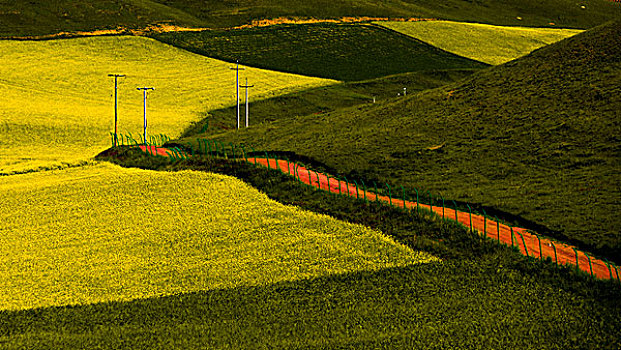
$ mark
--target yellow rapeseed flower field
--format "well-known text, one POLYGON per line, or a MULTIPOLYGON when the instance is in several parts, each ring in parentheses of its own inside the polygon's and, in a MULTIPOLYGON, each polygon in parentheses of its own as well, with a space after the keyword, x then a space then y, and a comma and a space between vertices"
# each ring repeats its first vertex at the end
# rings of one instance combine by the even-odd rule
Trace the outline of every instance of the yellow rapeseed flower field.
MULTIPOLYGON (((8 174, 58 166, 67 163, 80 163, 110 146, 110 133, 114 128, 114 82, 108 73, 122 73, 128 76, 119 80, 119 132, 130 132, 135 136, 142 135, 143 119, 142 94, 136 87, 155 87, 147 101, 148 133, 152 135, 162 133, 175 137, 193 121, 201 120, 201 112, 235 103, 235 72, 229 69, 232 64, 187 52, 148 38, 128 36, 110 36, 41 41, 0 41, 0 157, 0 174, 8 174)), ((250 92, 252 100, 334 82, 328 80, 245 67, 240 76, 255 85, 250 92)))
POLYGON ((0 309, 17 309, 143 298, 212 289, 271 284, 275 282, 362 270, 372 270, 439 260, 427 253, 415 252, 374 230, 280 204, 235 178, 195 171, 163 172, 121 168, 112 164, 102 163, 82 167, 7 176, 1 181, 0 228, 0 309))
POLYGON ((536 49, 582 32, 582 30, 568 29, 517 27, 497 26, 484 24, 443 21, 397 22, 387 21, 389 22, 376 22, 378 24, 413 37, 449 52, 493 65, 498 65, 525 55, 536 49))

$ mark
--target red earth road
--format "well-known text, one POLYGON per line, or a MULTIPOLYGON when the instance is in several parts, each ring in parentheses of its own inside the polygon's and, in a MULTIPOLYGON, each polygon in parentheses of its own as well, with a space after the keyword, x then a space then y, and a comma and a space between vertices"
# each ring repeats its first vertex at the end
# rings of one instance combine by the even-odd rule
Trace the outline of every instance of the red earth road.
MULTIPOLYGON (((391 198, 361 189, 353 184, 343 181, 322 173, 311 171, 294 163, 284 160, 269 159, 269 167, 273 169, 279 169, 283 172, 298 178, 301 182, 323 190, 359 198, 365 198, 370 201, 378 200, 388 202, 397 207, 402 207, 412 210, 424 210, 431 211, 441 217, 453 220, 457 217, 456 221, 487 237, 509 245, 515 245, 522 254, 539 259, 545 259, 549 257, 559 265, 567 264, 575 266, 577 261, 579 269, 600 279, 612 279, 621 280, 617 266, 592 257, 570 245, 558 242, 529 232, 525 228, 512 227, 479 215, 461 211, 456 211, 450 208, 419 203, 396 198, 391 198)), ((139 146, 141 150, 151 155, 170 156, 170 150, 151 146, 147 149, 143 146, 139 146)), ((268 168, 268 160, 264 158, 248 158, 245 160, 268 168)))

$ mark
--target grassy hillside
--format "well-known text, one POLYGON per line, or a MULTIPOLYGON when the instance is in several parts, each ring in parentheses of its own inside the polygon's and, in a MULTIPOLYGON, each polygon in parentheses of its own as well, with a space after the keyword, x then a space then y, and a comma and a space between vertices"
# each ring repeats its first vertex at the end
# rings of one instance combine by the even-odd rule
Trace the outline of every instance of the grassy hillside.
POLYGON ((378 24, 408 35, 442 49, 464 57, 494 65, 498 65, 525 55, 536 49, 556 42, 570 36, 580 33, 582 30, 546 28, 536 28, 495 26, 482 24, 444 21, 427 21, 425 22, 378 22, 378 24))
POLYGON ((286 349, 297 348, 311 349, 342 348, 371 349, 401 349, 408 348, 445 349, 449 348, 490 349, 508 348, 515 349, 564 349, 619 348, 618 294, 591 292, 554 288, 522 273, 498 273, 490 266, 483 268, 465 265, 423 264, 418 266, 388 269, 377 272, 364 272, 282 283, 259 287, 243 287, 158 298, 122 303, 118 302, 68 308, 48 308, 15 312, 0 312, 0 340, 10 348, 42 348, 41 344, 59 349, 78 347, 120 349, 148 348, 153 349, 208 349, 254 348, 286 349))
POLYGON ((485 0, 474 2, 468 0, 428 1, 406 1, 390 0, 379 2, 371 0, 325 0, 303 1, 269 0, 246 0, 233 2, 185 0, 86 0, 78 2, 67 0, 32 0, 27 2, 2 0, 0 4, 0 36, 26 36, 71 31, 115 28, 119 26, 130 28, 142 27, 149 24, 166 22, 186 26, 196 26, 218 28, 237 26, 259 19, 281 17, 337 18, 351 16, 363 16, 401 18, 420 17, 494 24, 500 25, 547 26, 554 22, 557 27, 589 28, 621 15, 621 5, 605 0, 592 0, 587 3, 579 3, 568 0, 511 0, 507 1, 485 0))
POLYGON ((442 264, 425 264, 288 281, 263 286, 239 287, 123 302, 102 303, 75 307, 51 307, 34 310, 0 311, 0 341, 10 347, 36 348, 42 344, 57 348, 87 347, 122 348, 290 348, 302 345, 306 348, 460 348, 495 349, 507 347, 514 349, 549 348, 577 349, 584 348, 614 348, 619 346, 619 285, 598 281, 531 260, 488 242, 478 240, 463 229, 442 221, 423 219, 395 208, 373 204, 365 205, 355 200, 312 190, 275 171, 258 171, 248 164, 205 159, 180 162, 171 166, 169 162, 122 150, 114 160, 123 164, 165 170, 193 169, 233 174, 275 199, 354 222, 362 222, 390 233, 395 240, 411 247, 423 246, 442 254, 442 264))
MULTIPOLYGON (((93 156, 110 145, 110 131, 114 131, 114 79, 106 75, 110 73, 123 73, 128 76, 119 80, 119 132, 141 135, 143 127, 143 97, 136 87, 151 86, 156 89, 149 94, 147 105, 148 135, 160 134, 179 135, 191 122, 199 120, 201 111, 233 104, 235 100, 235 74, 228 63, 196 55, 161 43, 152 39, 136 37, 98 37, 47 41, 0 41, 0 97, 0 174, 11 173, 81 161, 93 156)), ((259 97, 267 97, 300 89, 332 83, 331 81, 248 68, 242 74, 258 84, 252 93, 259 97)))
MULTIPOLYGON (((433 70, 401 74, 363 81, 341 83, 314 88, 259 100, 255 100, 251 87, 249 94, 249 124, 253 125, 297 116, 311 115, 318 116, 344 107, 348 107, 370 103, 373 99, 377 102, 402 98, 403 88, 409 93, 439 87, 471 75, 479 69, 458 69, 454 70, 433 70)), ((199 133, 216 134, 236 127, 236 106, 207 111, 204 120, 195 123, 183 133, 184 137, 199 133)), ((242 89, 242 104, 240 108, 243 120, 245 117, 245 97, 242 89)))
POLYGON ((170 22, 193 26, 201 26, 204 22, 185 11, 172 8, 151 0, 89 0, 83 1, 57 0, 8 1, 4 0, 0 2, 0 37, 42 35, 70 31, 85 31, 99 29, 111 29, 119 27, 132 28, 144 27, 157 22, 170 22))
POLYGON ((213 31, 166 33, 154 36, 159 40, 207 56, 234 62, 238 59, 245 64, 256 67, 306 75, 348 81, 355 81, 375 78, 400 73, 433 69, 482 68, 484 64, 457 56, 405 36, 378 27, 365 25, 307 24, 303 25, 288 25, 224 31, 213 31))
POLYGON ((318 117, 301 117, 278 121, 242 132, 217 135, 219 140, 252 143, 258 149, 294 152, 322 163, 327 169, 356 178, 376 179, 441 194, 448 198, 476 203, 519 216, 544 227, 554 236, 572 241, 585 249, 600 253, 619 262, 621 254, 620 220, 616 213, 621 210, 618 199, 621 195, 618 175, 621 163, 619 146, 621 98, 620 87, 621 26, 618 21, 533 52, 526 57, 482 72, 465 81, 434 90, 425 91, 402 100, 346 109, 318 117))
POLYGON ((374 270, 439 260, 427 253, 417 253, 363 226, 350 224, 274 202, 248 185, 234 178, 201 172, 159 172, 121 168, 107 163, 83 168, 9 176, 0 185, 4 198, 0 206, 0 246, 11 253, 0 258, 1 299, 0 309, 27 309, 39 307, 134 299, 206 290, 269 284, 281 281, 308 278, 364 270, 374 270))

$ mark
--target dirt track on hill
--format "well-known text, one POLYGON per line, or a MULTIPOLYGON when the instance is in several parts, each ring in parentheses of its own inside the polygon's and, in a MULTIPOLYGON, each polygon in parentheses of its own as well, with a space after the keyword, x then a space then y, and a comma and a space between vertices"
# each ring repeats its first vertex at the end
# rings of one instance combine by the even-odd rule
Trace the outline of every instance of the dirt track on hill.
MULTIPOLYGON (((445 207, 429 205, 376 194, 353 184, 335 178, 323 173, 315 172, 288 161, 262 158, 246 158, 248 162, 274 169, 278 169, 297 178, 304 183, 323 190, 371 201, 384 201, 394 206, 414 210, 422 210, 431 211, 440 217, 457 221, 481 235, 504 244, 514 246, 524 255, 538 259, 550 259, 560 265, 578 265, 579 269, 597 278, 621 281, 617 267, 602 260, 594 258, 570 245, 539 236, 522 228, 509 226, 482 216, 445 207)), ((139 146, 142 151, 161 156, 168 156, 169 150, 165 148, 149 147, 148 152, 145 146, 139 146)))

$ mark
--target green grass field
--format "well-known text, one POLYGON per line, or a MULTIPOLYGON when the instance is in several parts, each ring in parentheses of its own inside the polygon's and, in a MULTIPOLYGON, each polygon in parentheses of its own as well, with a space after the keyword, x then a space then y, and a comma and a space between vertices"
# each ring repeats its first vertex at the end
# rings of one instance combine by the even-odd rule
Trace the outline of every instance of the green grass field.
POLYGON ((63 31, 87 31, 96 29, 131 28, 143 27, 155 23, 171 23, 184 26, 224 28, 246 24, 257 19, 269 19, 277 17, 334 18, 363 16, 401 18, 420 17, 515 26, 549 26, 553 22, 557 27, 586 29, 621 16, 621 5, 605 0, 591 0, 585 4, 568 0, 547 0, 543 2, 532 0, 510 0, 506 1, 484 0, 474 2, 467 0, 429 1, 405 2, 396 0, 376 1, 371 0, 301 1, 271 0, 244 0, 235 2, 183 0, 86 0, 78 2, 67 0, 32 0, 27 2, 14 2, 4 1, 0 3, 0 36, 26 36, 57 33, 63 31))
POLYGON ((575 35, 583 31, 572 29, 536 28, 497 26, 481 24, 443 21, 427 21, 425 22, 377 22, 377 24, 408 35, 442 49, 464 57, 494 65, 498 65, 523 56, 538 48, 551 44, 570 36, 575 35))
POLYGON ((157 39, 175 46, 204 55, 233 62, 238 59, 245 64, 256 67, 305 75, 348 81, 356 81, 380 77, 393 74, 434 69, 483 68, 484 64, 457 56, 405 36, 378 27, 366 25, 306 24, 250 28, 236 30, 166 33, 155 35, 157 39))
MULTIPOLYGON (((4 53, 0 58, 0 93, 2 97, 2 108, 0 112, 0 173, 7 174, 82 162, 100 152, 111 144, 109 132, 114 131, 114 81, 108 73, 125 73, 127 77, 119 80, 119 133, 131 133, 135 136, 142 135, 143 123, 143 94, 136 87, 151 86, 155 88, 147 100, 148 135, 164 133, 170 136, 179 135, 191 122, 201 120, 200 111, 231 105, 235 100, 235 74, 228 63, 190 53, 147 38, 125 36, 43 41, 0 41, 0 49, 4 53)), ((247 68, 241 75, 257 83, 252 95, 264 98, 301 89, 333 83, 329 81, 251 68, 247 68)))
POLYGON ((197 291, 272 284, 281 281, 303 279, 362 270, 373 270, 438 261, 433 255, 413 251, 370 229, 280 204, 235 178, 201 172, 160 172, 122 168, 108 163, 78 168, 9 176, 0 185, 4 198, 0 207, 0 244, 7 253, 0 260, 1 295, 0 309, 9 310, 115 301, 123 301, 197 291))
POLYGON ((230 160, 206 158, 173 162, 124 147, 97 153, 109 147, 113 121, 113 81, 107 74, 121 72, 119 131, 138 137, 142 130, 142 97, 136 86, 155 86, 148 100, 149 134, 184 135, 170 144, 182 144, 203 137, 255 146, 349 178, 415 188, 426 198, 427 190, 531 227, 620 263, 619 204, 621 77, 621 22, 617 22, 567 39, 496 68, 446 51, 452 51, 492 63, 525 53, 540 41, 556 40, 550 32, 523 26, 589 28, 621 15, 621 4, 598 0, 582 4, 565 0, 397 1, 345 0, 329 1, 240 0, 236 2, 181 0, 32 1, 0 4, 0 37, 122 27, 136 28, 158 23, 221 28, 213 31, 159 35, 158 39, 126 36, 42 41, 0 41, 0 278, 0 349, 86 348, 137 349, 335 348, 594 349, 621 348, 621 285, 616 281, 600 281, 548 261, 533 260, 470 233, 462 226, 399 209, 315 191, 277 172, 230 160), (317 24, 222 30, 261 18, 288 17, 335 18, 359 16, 427 17, 516 27, 510 29, 462 23, 428 22, 444 51, 398 32, 413 24, 395 26, 317 24), (231 62, 238 58, 248 65, 240 77, 255 85, 251 90, 251 129, 233 132, 234 74, 231 62), (473 54, 452 39, 475 38, 484 50, 473 54), (334 79, 341 81, 270 71, 265 68, 334 79))
POLYGON ((616 22, 599 29, 572 37, 518 60, 476 74, 466 80, 439 89, 424 91, 408 98, 346 109, 319 116, 294 117, 259 126, 237 134, 225 133, 213 136, 220 141, 253 144, 256 149, 292 152, 306 159, 310 158, 333 173, 345 174, 351 179, 361 178, 403 186, 470 203, 527 220, 531 228, 571 242, 588 251, 595 252, 618 262, 621 251, 618 217, 612 214, 621 211, 617 200, 620 195, 618 183, 619 164, 618 141, 620 100, 619 85, 620 25, 616 22))
MULTIPOLYGON (((372 103, 374 98, 377 103, 398 98, 397 94, 402 94, 405 87, 408 93, 439 87, 464 78, 479 70, 477 69, 457 69, 453 70, 433 70, 395 75, 358 82, 346 82, 312 88, 255 101, 254 96, 250 92, 249 99, 249 122, 251 126, 267 122, 298 116, 312 115, 316 117, 340 108, 349 107, 372 103)), ((194 124, 184 132, 184 136, 199 133, 206 131, 210 134, 216 134, 236 127, 236 106, 232 106, 205 112, 206 118, 194 124)), ((245 106, 242 102, 241 113, 244 119, 245 106)))
POLYGON ((464 229, 438 220, 429 220, 387 206, 362 204, 354 199, 331 195, 310 189, 275 171, 257 170, 250 165, 206 159, 171 164, 161 159, 148 158, 143 154, 121 150, 119 155, 111 158, 113 151, 100 158, 135 166, 164 170, 192 169, 233 174, 280 202, 290 203, 351 222, 361 222, 389 233, 393 239, 416 250, 423 248, 443 257, 443 263, 422 264, 371 271, 362 271, 256 286, 243 286, 125 302, 121 301, 66 307, 50 307, 33 310, 0 311, 0 342, 10 348, 47 346, 57 348, 93 347, 114 348, 292 348, 463 348, 494 349, 508 347, 515 349, 548 348, 578 349, 585 348, 614 348, 619 346, 619 286, 573 274, 570 269, 559 269, 527 259, 508 249, 478 240, 464 229))

